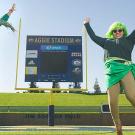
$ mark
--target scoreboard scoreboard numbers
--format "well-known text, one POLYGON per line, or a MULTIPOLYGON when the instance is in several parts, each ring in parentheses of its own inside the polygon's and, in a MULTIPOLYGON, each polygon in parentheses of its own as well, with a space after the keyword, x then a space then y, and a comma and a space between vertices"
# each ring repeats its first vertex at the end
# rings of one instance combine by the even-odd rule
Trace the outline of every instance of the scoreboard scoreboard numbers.
POLYGON ((82 69, 83 65, 82 58, 82 37, 80 36, 38 36, 28 35, 27 37, 26 52, 25 71, 25 82, 82 82, 83 80, 83 73, 82 69))

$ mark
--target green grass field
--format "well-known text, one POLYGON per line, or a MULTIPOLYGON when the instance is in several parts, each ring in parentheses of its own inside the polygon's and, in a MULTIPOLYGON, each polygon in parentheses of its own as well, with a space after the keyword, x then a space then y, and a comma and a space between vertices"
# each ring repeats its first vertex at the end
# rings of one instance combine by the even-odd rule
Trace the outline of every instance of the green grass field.
MULTIPOLYGON (((47 106, 49 105, 50 95, 51 94, 45 93, 4 93, 0 93, 0 97, 1 103, 0 101, 0 106, 47 106)), ((52 104, 54 104, 56 106, 99 106, 104 103, 107 103, 107 95, 88 95, 82 94, 64 93, 53 93, 51 99, 52 97, 52 104)), ((21 131, 9 132, 0 132, 0 135, 116 135, 116 133, 111 131, 106 132, 102 131, 103 132, 95 131, 72 131, 64 131, 60 130, 54 131, 30 131, 32 132, 27 131, 23 131, 19 130, 21 131)), ((122 95, 121 93, 119 102, 120 101, 119 105, 122 106, 130 106, 129 102, 128 102, 123 94, 122 95)), ((124 135, 134 135, 135 133, 133 132, 128 131, 124 131, 124 135)))
MULTIPOLYGON (((0 135, 116 135, 116 133, 114 127, 114 126, 82 126, 57 126, 53 127, 45 126, 10 126, 0 126, 0 135)), ((123 129, 123 135, 134 135, 135 127, 135 126, 124 126, 123 129)))
MULTIPOLYGON (((49 104, 50 98, 50 94, 46 93, 11 93, 0 93, 0 106, 48 106, 49 104)), ((104 103, 107 103, 107 95, 91 95, 67 93, 55 93, 51 95, 52 103, 53 104, 56 106, 99 106, 104 103)), ((125 95, 121 94, 120 96, 119 105, 122 106, 130 106, 130 103, 126 100, 125 95)))

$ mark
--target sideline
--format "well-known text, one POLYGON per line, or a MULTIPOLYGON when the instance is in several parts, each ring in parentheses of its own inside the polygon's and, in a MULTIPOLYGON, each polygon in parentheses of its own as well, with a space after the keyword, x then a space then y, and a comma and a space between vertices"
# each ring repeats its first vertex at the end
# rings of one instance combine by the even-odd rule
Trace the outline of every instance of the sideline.
MULTIPOLYGON (((60 131, 58 130, 62 131, 66 131, 64 130, 71 131, 97 131, 102 132, 100 131, 104 132, 102 131, 107 132, 115 132, 115 130, 114 126, 0 126, 0 132, 6 132, 13 131, 11 132, 18 131, 30 131, 28 132, 33 131, 60 131)), ((135 132, 135 126, 123 126, 123 131, 126 131, 135 132)))

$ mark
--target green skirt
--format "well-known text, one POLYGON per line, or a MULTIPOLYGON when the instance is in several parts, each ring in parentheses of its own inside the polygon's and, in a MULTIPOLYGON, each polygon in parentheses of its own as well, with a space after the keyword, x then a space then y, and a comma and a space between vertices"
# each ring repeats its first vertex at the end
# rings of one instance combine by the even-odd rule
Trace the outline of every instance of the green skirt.
POLYGON ((130 61, 129 61, 115 57, 116 58, 110 58, 105 61, 105 80, 107 89, 114 85, 124 78, 124 76, 128 74, 128 72, 130 72, 131 71, 135 79, 135 64, 134 64, 130 61), (122 63, 118 62, 114 60, 123 60, 126 62, 122 63))

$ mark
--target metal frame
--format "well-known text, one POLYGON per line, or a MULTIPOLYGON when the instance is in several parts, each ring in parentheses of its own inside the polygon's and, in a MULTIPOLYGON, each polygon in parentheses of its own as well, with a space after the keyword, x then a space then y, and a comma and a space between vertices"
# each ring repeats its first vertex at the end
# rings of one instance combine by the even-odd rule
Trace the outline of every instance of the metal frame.
POLYGON ((86 65, 85 64, 86 68, 85 70, 86 70, 86 88, 80 88, 82 89, 76 88, 25 88, 17 87, 18 81, 18 74, 19 60, 19 56, 20 44, 21 30, 21 22, 22 22, 20 17, 19 23, 19 27, 18 40, 17 56, 16 71, 16 75, 15 86, 15 90, 39 90, 37 91, 43 90, 54 91, 58 90, 63 91, 87 91, 88 90, 88 86, 87 85, 88 85, 87 74, 88 73, 87 68, 87 64, 88 66, 87 61, 87 35, 86 30, 83 26, 84 41, 85 49, 85 55, 86 53, 85 57, 86 65))

